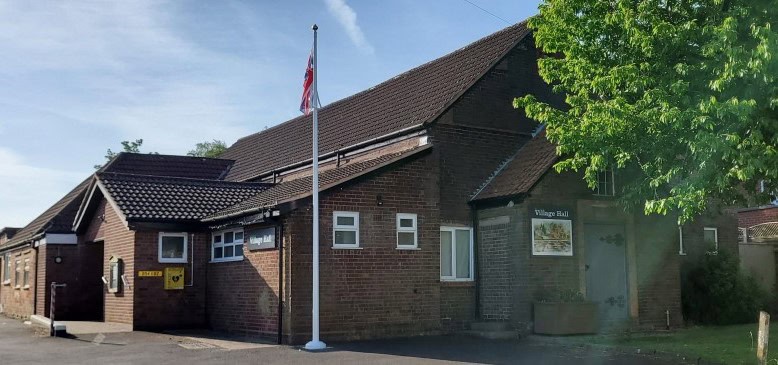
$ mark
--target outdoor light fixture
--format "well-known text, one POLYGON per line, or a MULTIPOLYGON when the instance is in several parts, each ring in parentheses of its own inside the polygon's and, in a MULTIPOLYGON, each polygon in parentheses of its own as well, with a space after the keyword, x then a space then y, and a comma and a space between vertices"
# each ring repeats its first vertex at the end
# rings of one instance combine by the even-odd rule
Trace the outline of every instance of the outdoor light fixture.
POLYGON ((62 263, 63 259, 61 256, 57 256, 54 258, 54 262, 58 264, 62 263))
POLYGON ((376 202, 377 200, 377 206, 382 206, 383 204, 383 202, 382 195, 377 195, 376 202))

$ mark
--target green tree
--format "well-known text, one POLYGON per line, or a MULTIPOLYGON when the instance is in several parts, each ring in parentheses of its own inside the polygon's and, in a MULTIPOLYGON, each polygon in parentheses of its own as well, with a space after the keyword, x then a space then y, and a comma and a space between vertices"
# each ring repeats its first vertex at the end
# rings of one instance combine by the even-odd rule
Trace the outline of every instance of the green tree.
POLYGON ((208 141, 200 143, 197 143, 195 149, 191 150, 187 153, 188 156, 203 157, 208 157, 213 158, 217 157, 227 149, 227 147, 224 141, 214 139, 213 141, 209 142, 208 141))
POLYGON ((584 170, 587 183, 593 188, 598 172, 612 165, 620 169, 622 199, 629 205, 641 205, 647 213, 679 212, 681 222, 704 210, 713 199, 729 205, 751 199, 766 200, 768 196, 752 195, 758 180, 764 180, 768 191, 778 191, 778 54, 778 36, 773 27, 778 27, 778 8, 774 0, 545 0, 540 7, 540 14, 529 21, 539 48, 549 56, 539 59, 539 71, 544 80, 565 96, 565 106, 554 106, 540 101, 531 95, 515 99, 514 106, 524 109, 528 116, 546 125, 548 138, 557 144, 561 159, 555 166, 557 170, 584 170))
MULTIPOLYGON (((143 139, 137 139, 134 141, 121 141, 122 148, 122 152, 133 153, 141 153, 140 149, 143 143, 143 139)), ((106 163, 110 161, 119 154, 115 152, 108 148, 105 157, 106 163)), ((96 169, 100 169, 103 165, 101 164, 97 164, 93 166, 96 169)), ((154 151, 152 154, 156 154, 154 151)))

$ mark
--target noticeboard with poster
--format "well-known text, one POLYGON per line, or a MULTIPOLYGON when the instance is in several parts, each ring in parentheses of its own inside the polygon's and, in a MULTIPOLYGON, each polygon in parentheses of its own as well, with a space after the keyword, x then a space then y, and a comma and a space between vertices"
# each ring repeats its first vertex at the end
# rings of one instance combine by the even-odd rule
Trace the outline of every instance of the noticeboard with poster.
POLYGON ((571 210, 566 208, 548 207, 534 207, 530 209, 531 222, 532 254, 535 256, 573 256, 572 219, 571 210))

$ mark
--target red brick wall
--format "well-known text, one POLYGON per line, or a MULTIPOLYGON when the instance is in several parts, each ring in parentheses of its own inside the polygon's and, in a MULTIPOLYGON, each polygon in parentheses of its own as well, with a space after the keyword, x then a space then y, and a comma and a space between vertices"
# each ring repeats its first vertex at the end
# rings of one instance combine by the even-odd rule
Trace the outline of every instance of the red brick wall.
POLYGON ((2 304, 3 314, 15 318, 26 319, 33 314, 36 283, 35 273, 36 267, 36 250, 26 246, 10 252, 11 268, 10 283, 7 284, 3 283, 0 292, 0 304, 2 304), (29 287, 25 288, 23 282, 24 269, 25 265, 29 266, 29 287), (19 287, 15 287, 15 278, 17 274, 15 264, 16 261, 20 261, 19 282, 19 287), (29 260, 27 265, 24 260, 29 260))
MULTIPOLYGON (((277 335, 278 321, 279 280, 278 273, 278 248, 249 251, 248 246, 244 245, 244 260, 235 262, 220 262, 208 264, 208 313, 210 324, 214 329, 273 338, 277 335)), ((244 233, 250 229, 272 227, 267 225, 244 226, 244 233)), ((276 227, 277 242, 279 233, 276 227)))
MULTIPOLYGON (((439 226, 436 180, 429 164, 434 162, 430 154, 410 158, 351 183, 326 191, 321 198, 320 274, 321 278, 321 331, 323 340, 332 340, 415 335, 440 331, 439 226), (360 215, 360 250, 332 249, 332 213, 336 211, 358 211, 360 215), (396 250, 396 213, 418 213, 418 234, 419 250, 396 250), (381 195, 383 204, 377 205, 377 195, 381 195)), ((292 275, 292 342, 303 342, 309 338, 310 328, 311 272, 310 209, 303 207, 290 216, 292 275)))
POLYGON ((746 209, 742 210, 737 213, 738 219, 738 226, 740 227, 747 228, 758 224, 772 222, 778 222, 778 206, 769 206, 760 208, 746 209))
POLYGON ((125 286, 119 293, 109 293, 106 287, 104 291, 104 321, 133 324, 133 316, 134 312, 133 301, 134 296, 133 283, 135 243, 135 233, 127 228, 123 223, 113 208, 103 198, 92 217, 85 233, 81 238, 81 242, 103 241, 103 253, 102 264, 104 277, 109 278, 108 263, 112 256, 120 257, 123 261, 124 267, 124 273, 129 280, 130 286, 125 286))
POLYGON ((163 329, 201 327, 206 324, 206 315, 205 302, 209 254, 208 247, 209 243, 208 234, 204 233, 188 233, 187 263, 159 263, 158 252, 159 231, 136 231, 134 236, 135 240, 134 260, 133 271, 125 261, 125 273, 133 282, 134 301, 133 320, 135 329, 163 329), (167 268, 175 268, 180 267, 185 268, 184 278, 185 286, 183 290, 164 290, 164 277, 137 277, 137 271, 163 271, 167 268))

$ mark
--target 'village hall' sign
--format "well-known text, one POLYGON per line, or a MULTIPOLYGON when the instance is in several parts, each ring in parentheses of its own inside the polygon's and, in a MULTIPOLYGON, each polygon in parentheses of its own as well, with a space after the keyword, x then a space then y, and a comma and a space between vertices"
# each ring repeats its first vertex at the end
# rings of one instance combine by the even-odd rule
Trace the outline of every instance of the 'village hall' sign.
POLYGON ((534 207, 530 209, 531 222, 532 254, 536 256, 573 256, 572 225, 572 215, 570 209, 551 207, 534 207))

